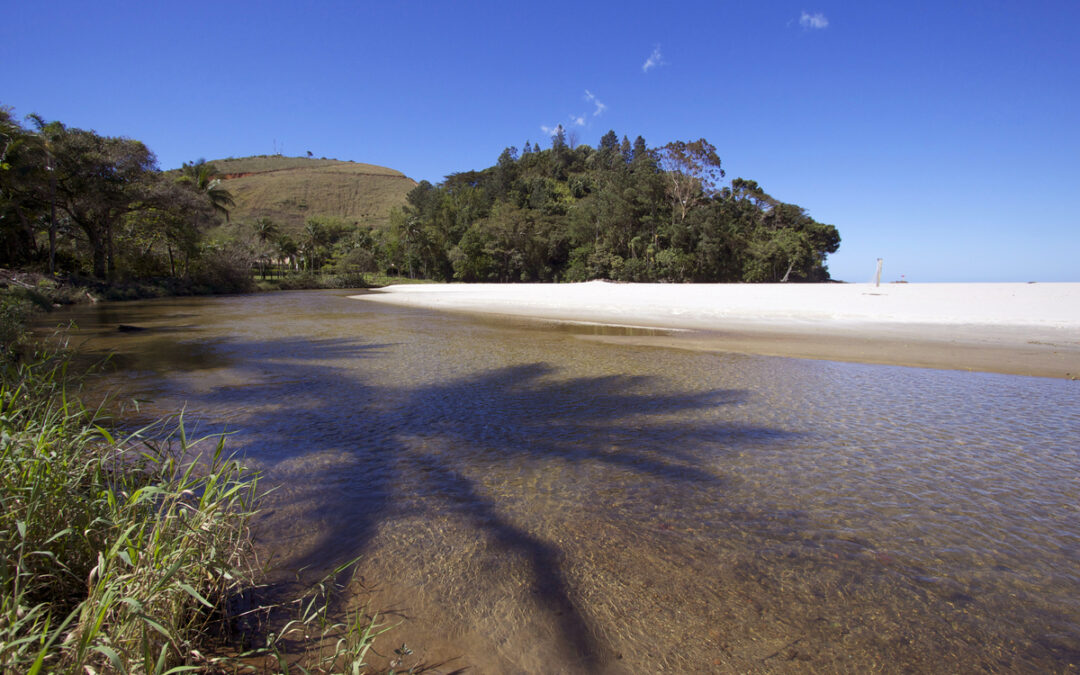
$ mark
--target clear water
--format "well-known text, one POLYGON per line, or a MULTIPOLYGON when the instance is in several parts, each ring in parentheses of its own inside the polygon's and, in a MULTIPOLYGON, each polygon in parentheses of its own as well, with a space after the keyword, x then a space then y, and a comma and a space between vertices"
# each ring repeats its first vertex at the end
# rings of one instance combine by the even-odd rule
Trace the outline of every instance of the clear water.
POLYGON ((1080 381, 761 357, 595 342, 595 327, 558 327, 484 320, 376 305, 321 291, 105 305, 73 312, 87 353, 115 352, 118 370, 100 383, 142 400, 143 415, 180 409, 205 432, 231 431, 230 443, 275 486, 258 527, 261 548, 277 569, 317 571, 361 555, 356 599, 408 619, 383 644, 407 642, 419 658, 482 672, 823 672, 908 671, 1073 672, 1080 667, 1080 381), (119 332, 119 323, 146 330, 119 332))

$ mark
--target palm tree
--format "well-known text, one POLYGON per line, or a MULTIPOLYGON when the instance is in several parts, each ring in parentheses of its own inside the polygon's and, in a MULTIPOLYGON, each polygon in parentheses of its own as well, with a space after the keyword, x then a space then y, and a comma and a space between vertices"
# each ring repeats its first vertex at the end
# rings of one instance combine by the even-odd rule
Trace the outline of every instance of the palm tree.
POLYGON ((300 250, 294 240, 285 233, 277 238, 275 245, 278 253, 282 260, 286 260, 295 261, 295 257, 300 250))
POLYGON ((314 271, 317 260, 317 256, 319 251, 326 242, 326 232, 324 227, 318 222, 310 219, 305 226, 303 233, 302 247, 305 254, 307 266, 309 271, 314 271))
POLYGON ((267 251, 267 243, 277 237, 279 230, 272 220, 267 217, 263 217, 256 220, 252 227, 254 236, 261 245, 262 252, 259 257, 262 269, 262 277, 266 277, 265 261, 272 259, 267 251))
MULTIPOLYGON (((49 276, 55 276, 56 237, 57 233, 56 206, 56 162, 53 154, 54 144, 54 137, 65 130, 64 125, 56 121, 48 123, 40 115, 32 114, 28 116, 33 120, 38 132, 37 136, 45 155, 45 169, 48 173, 50 190, 49 197, 50 210, 49 229, 49 276)), ((5 155, 8 148, 5 146, 5 155)))
POLYGON ((254 235, 260 243, 265 243, 276 238, 279 233, 279 229, 269 217, 263 217, 256 220, 252 226, 254 235))
POLYGON ((214 210, 225 217, 226 222, 230 221, 228 208, 235 205, 232 195, 228 190, 221 186, 221 180, 215 177, 217 168, 211 163, 207 163, 205 159, 200 159, 193 162, 184 164, 181 170, 182 174, 178 181, 189 184, 196 190, 205 194, 209 200, 214 210))

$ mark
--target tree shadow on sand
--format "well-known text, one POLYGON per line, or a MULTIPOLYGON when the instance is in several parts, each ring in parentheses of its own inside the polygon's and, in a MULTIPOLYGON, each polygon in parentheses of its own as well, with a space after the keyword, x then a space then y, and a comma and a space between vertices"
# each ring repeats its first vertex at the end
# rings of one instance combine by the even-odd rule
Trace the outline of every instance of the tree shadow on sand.
MULTIPOLYGON (((504 468, 555 460, 568 466, 627 472, 676 492, 690 486, 723 492, 725 478, 703 466, 693 449, 705 443, 721 452, 783 439, 787 432, 721 421, 715 409, 739 403, 746 395, 738 391, 673 392, 670 383, 643 376, 568 377, 549 364, 535 363, 502 367, 427 385, 391 387, 368 385, 359 360, 378 358, 388 346, 347 339, 285 339, 268 341, 216 343, 212 348, 227 351, 238 383, 187 395, 189 414, 212 419, 224 413, 235 436, 229 443, 253 460, 271 484, 282 483, 282 492, 272 499, 301 533, 293 543, 283 536, 279 564, 295 569, 325 570, 361 554, 384 521, 405 516, 420 516, 435 503, 453 510, 502 551, 526 561, 536 596, 556 627, 566 657, 593 671, 613 655, 574 601, 562 566, 559 546, 511 521, 476 476, 476 464, 504 468), (304 488, 290 493, 290 481, 302 481, 304 488)), ((277 516, 269 512, 262 526, 273 531, 277 516)))

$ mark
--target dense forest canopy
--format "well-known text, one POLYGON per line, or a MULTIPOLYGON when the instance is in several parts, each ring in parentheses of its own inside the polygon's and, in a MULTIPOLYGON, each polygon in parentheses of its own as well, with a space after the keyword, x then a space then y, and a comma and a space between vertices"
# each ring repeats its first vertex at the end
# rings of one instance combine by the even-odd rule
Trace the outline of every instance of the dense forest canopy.
POLYGON ((633 143, 609 131, 596 147, 569 144, 561 127, 546 150, 527 141, 523 149, 506 148, 490 168, 452 174, 436 186, 424 180, 408 193, 406 206, 391 211, 388 226, 362 225, 331 217, 309 217, 301 229, 286 227, 269 214, 242 223, 228 217, 234 199, 214 164, 195 160, 178 171, 160 172, 153 153, 139 141, 100 135, 30 115, 31 126, 20 125, 9 109, 0 108, 0 266, 29 266, 104 279, 210 275, 228 287, 267 267, 325 273, 385 272, 445 281, 486 282, 576 281, 603 279, 628 281, 763 282, 828 280, 826 258, 841 242, 836 227, 816 222, 800 207, 774 199, 755 182, 738 178, 726 184, 717 150, 703 139, 650 148, 639 135, 633 143))
POLYGON ((609 130, 596 149, 584 144, 572 148, 559 128, 548 150, 527 142, 522 150, 507 148, 492 167, 450 175, 438 186, 423 181, 408 196, 408 206, 392 215, 385 258, 409 275, 445 280, 504 282, 533 281, 580 281, 597 278, 629 281, 766 282, 827 280, 826 255, 836 251, 841 240, 835 227, 814 221, 803 208, 771 198, 756 182, 739 178, 721 186, 724 170, 714 147, 705 140, 669 143, 661 148, 649 148, 640 135, 633 143, 609 130))

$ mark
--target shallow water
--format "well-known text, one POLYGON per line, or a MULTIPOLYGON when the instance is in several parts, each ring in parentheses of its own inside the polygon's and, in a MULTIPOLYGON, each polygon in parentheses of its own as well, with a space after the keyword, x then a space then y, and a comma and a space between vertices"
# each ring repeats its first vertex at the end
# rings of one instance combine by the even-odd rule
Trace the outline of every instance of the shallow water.
POLYGON ((100 383, 140 400, 143 416, 180 409, 204 432, 232 431, 229 442, 279 488, 267 498, 259 542, 278 569, 314 572, 361 555, 359 599, 409 618, 383 645, 405 641, 420 657, 482 672, 803 671, 1072 672, 1080 663, 1080 381, 774 358, 600 343, 586 338, 614 330, 475 319, 351 300, 342 292, 296 292, 234 297, 126 303, 80 309, 72 314, 87 353, 115 352, 118 370, 100 383), (146 330, 118 332, 119 323, 146 330))

